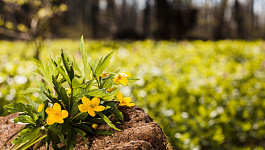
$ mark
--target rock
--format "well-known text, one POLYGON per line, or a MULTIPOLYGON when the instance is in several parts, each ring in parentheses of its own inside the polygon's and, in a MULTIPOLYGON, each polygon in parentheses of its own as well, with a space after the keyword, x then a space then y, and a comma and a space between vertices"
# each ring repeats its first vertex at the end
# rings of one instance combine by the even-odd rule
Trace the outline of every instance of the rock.
MULTIPOLYGON (((124 121, 120 124, 115 124, 117 128, 121 129, 123 131, 117 131, 109 127, 108 125, 104 124, 99 127, 99 129, 105 129, 114 132, 114 134, 110 136, 100 135, 87 135, 87 140, 89 145, 89 149, 81 137, 77 135, 77 143, 75 149, 78 150, 86 149, 97 150, 105 149, 106 150, 163 150, 172 149, 168 142, 166 136, 163 132, 160 126, 155 122, 153 120, 149 115, 144 112, 144 110, 137 106, 135 106, 131 108, 127 108, 121 107, 119 108, 124 116, 124 121)), ((16 131, 23 126, 19 125, 14 126, 14 123, 8 122, 5 127, 1 127, 0 129, 4 130, 4 128, 9 128, 16 131)), ((5 118, 0 118, 0 121, 4 120, 9 121, 7 120, 14 117, 8 116, 5 118)), ((41 150, 45 150, 45 144, 39 149, 41 150)), ((6 148, 11 147, 10 141, 6 148)), ((0 140, 0 145, 6 140, 0 140)), ((115 118, 111 116, 110 120, 114 120, 115 118)), ((7 134, 10 135, 14 132, 9 131, 11 132, 7 134)), ((0 139, 2 135, 0 132, 0 139)))
MULTIPOLYGON (((18 116, 17 112, 16 114, 11 114, 5 117, 0 117, 0 149, 1 147, 5 141, 7 141, 9 137, 17 132, 22 128, 25 126, 20 124, 19 124, 9 121, 9 120, 14 118, 18 116)), ((14 136, 7 144, 3 149, 9 149, 7 148, 11 147, 11 141, 17 136, 14 136)))

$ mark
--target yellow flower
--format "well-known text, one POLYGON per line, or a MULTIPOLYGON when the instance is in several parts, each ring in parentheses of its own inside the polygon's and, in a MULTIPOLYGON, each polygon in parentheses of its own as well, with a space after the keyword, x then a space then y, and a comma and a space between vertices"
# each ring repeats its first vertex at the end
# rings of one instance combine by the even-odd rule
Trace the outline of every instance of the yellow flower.
POLYGON ((105 91, 110 92, 111 92, 115 90, 115 88, 110 88, 105 91))
POLYGON ((97 129, 98 127, 98 125, 96 124, 92 124, 92 128, 97 129))
POLYGON ((106 72, 103 72, 101 75, 102 78, 105 78, 109 76, 110 75, 106 72))
POLYGON ((123 73, 118 73, 113 80, 114 83, 115 81, 118 85, 120 83, 124 85, 127 85, 128 80, 127 77, 131 77, 131 74, 127 72, 121 72, 123 73))
MULTIPOLYGON (((101 75, 102 78, 105 78, 109 76, 110 75, 106 72, 103 72, 101 75)), ((99 80, 99 76, 98 75, 97 80, 99 80)))
POLYGON ((95 111, 99 112, 104 110, 106 108, 103 106, 99 106, 100 100, 99 98, 95 97, 90 101, 88 98, 84 97, 82 97, 82 103, 84 104, 80 104, 78 107, 81 112, 88 112, 90 116, 91 115, 93 118, 95 115, 95 111))
POLYGON ((135 103, 131 103, 131 98, 130 97, 126 97, 124 98, 120 91, 119 91, 116 96, 117 98, 120 102, 120 104, 118 105, 123 106, 129 106, 130 107, 135 105, 135 103))
POLYGON ((66 88, 66 90, 67 90, 70 95, 71 93, 71 88, 66 88))
POLYGON ((38 107, 37 111, 40 112, 41 112, 44 106, 44 104, 42 102, 38 107))
POLYGON ((64 123, 64 120, 63 119, 67 117, 68 117, 68 111, 66 110, 61 110, 61 106, 57 103, 56 103, 52 106, 54 107, 48 107, 46 110, 47 115, 48 113, 47 124, 50 125, 51 125, 55 123, 64 123))

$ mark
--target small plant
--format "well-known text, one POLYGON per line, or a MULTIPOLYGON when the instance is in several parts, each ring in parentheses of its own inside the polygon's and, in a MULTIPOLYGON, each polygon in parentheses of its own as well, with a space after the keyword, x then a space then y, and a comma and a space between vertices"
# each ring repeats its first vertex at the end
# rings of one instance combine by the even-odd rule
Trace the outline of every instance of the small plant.
POLYGON ((114 115, 117 120, 123 120, 122 112, 117 109, 118 105, 122 107, 130 107, 136 105, 131 102, 131 97, 123 97, 120 91, 119 92, 120 85, 127 85, 128 82, 132 82, 138 79, 131 77, 130 73, 117 71, 113 72, 104 72, 113 54, 113 51, 105 57, 95 61, 88 62, 87 58, 87 53, 84 47, 84 42, 82 36, 80 48, 83 61, 84 71, 81 71, 74 58, 70 59, 62 50, 61 57, 55 59, 51 58, 49 62, 45 65, 40 61, 34 60, 40 73, 39 75, 45 82, 37 81, 40 88, 30 88, 22 93, 27 94, 34 92, 39 92, 42 103, 39 104, 27 97, 29 104, 19 103, 13 103, 3 107, 11 113, 19 113, 19 117, 12 119, 16 123, 23 123, 27 125, 19 132, 17 137, 12 141, 13 145, 9 150, 23 150, 32 146, 36 149, 44 142, 46 142, 46 149, 48 150, 51 142, 53 149, 59 149, 56 144, 63 143, 67 146, 63 148, 69 150, 74 148, 76 143, 76 135, 80 133, 87 145, 87 142, 85 137, 86 133, 105 135, 111 135, 113 132, 97 128, 99 124, 107 123, 113 129, 120 131, 107 117, 114 115))

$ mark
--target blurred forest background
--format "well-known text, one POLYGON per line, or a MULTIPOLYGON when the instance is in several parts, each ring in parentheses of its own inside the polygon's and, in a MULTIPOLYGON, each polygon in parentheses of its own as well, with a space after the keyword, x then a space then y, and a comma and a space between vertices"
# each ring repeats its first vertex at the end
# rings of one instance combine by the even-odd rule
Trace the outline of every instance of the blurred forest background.
MULTIPOLYGON (((191 150, 206 149, 265 150, 265 143, 265 44, 265 0, 0 0, 0 117, 8 114, 2 107, 6 104, 14 102, 26 102, 21 92, 30 87, 37 87, 35 80, 39 80, 36 68, 31 60, 32 57, 46 62, 52 53, 57 57, 62 49, 80 63, 79 42, 80 37, 84 34, 86 49, 89 54, 89 61, 114 51, 113 57, 107 70, 119 70, 129 72, 140 80, 133 84, 121 88, 121 92, 126 96, 130 96, 135 103, 146 111, 163 129, 174 149, 184 149, 191 150)), ((32 99, 38 101, 39 93, 26 94, 32 99)), ((49 65, 44 67, 49 70, 49 65)))
POLYGON ((265 0, 51 0, 0 0, 0 39, 17 39, 26 40, 38 38, 80 38, 81 35, 95 39, 144 39, 148 38, 157 39, 175 39, 179 40, 184 39, 220 40, 221 39, 245 39, 249 40, 256 39, 265 38, 265 0))

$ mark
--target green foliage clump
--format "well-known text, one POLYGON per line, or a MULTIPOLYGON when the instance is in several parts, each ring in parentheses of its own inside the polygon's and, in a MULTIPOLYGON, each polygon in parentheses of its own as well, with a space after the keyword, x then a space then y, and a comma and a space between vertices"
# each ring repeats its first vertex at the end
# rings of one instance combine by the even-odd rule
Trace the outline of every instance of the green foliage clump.
POLYGON ((75 147, 77 134, 82 136, 88 147, 89 147, 85 137, 86 133, 101 135, 111 135, 113 132, 97 128, 99 124, 107 123, 113 129, 121 131, 107 118, 114 115, 116 119, 115 122, 119 122, 123 120, 123 114, 118 110, 118 105, 128 107, 136 105, 131 102, 131 97, 126 97, 124 98, 119 90, 120 84, 127 85, 128 81, 134 81, 138 79, 132 78, 130 73, 126 72, 118 73, 118 71, 112 72, 104 72, 109 64, 113 52, 109 53, 108 55, 97 60, 88 62, 87 51, 85 50, 83 38, 81 38, 80 50, 82 57, 83 67, 82 71, 74 58, 72 59, 65 54, 62 49, 61 56, 57 58, 50 58, 46 64, 43 64, 42 61, 34 60, 39 72, 37 74, 42 80, 35 80, 39 87, 40 88, 30 88, 20 93, 22 94, 39 93, 39 97, 41 101, 40 105, 28 97, 25 97, 29 104, 20 103, 13 103, 3 106, 10 113, 19 113, 19 116, 12 120, 16 123, 22 123, 27 125, 19 132, 17 137, 12 142, 13 146, 9 149, 12 150, 27 149, 37 143, 40 143, 34 147, 37 149, 40 144, 45 141, 46 143, 46 149, 48 150, 51 142, 53 149, 58 149, 57 144, 63 142, 66 146, 62 149, 71 150, 75 147), (115 102, 115 100, 120 102, 115 102))
MULTIPOLYGON (((265 131, 264 112, 265 105, 264 101, 265 95, 265 43, 262 41, 247 42, 243 41, 223 41, 213 42, 209 41, 205 42, 200 41, 188 42, 174 42, 162 41, 156 42, 147 40, 147 41, 129 43, 125 42, 104 41, 88 41, 85 48, 90 50, 88 58, 96 58, 99 53, 107 53, 111 50, 115 51, 112 61, 116 66, 109 66, 108 70, 115 70, 117 66, 123 66, 119 69, 135 73, 140 80, 130 88, 126 86, 120 89, 127 96, 132 96, 133 100, 141 107, 145 109, 150 116, 162 127, 174 148, 187 149, 239 149, 243 148, 250 149, 260 149, 265 147, 263 144, 265 131)), ((58 49, 73 50, 70 53, 75 56, 77 62, 82 62, 81 54, 77 52, 78 46, 77 41, 63 40, 57 41, 44 41, 40 59, 46 62, 50 52, 59 53, 58 49)), ((19 58, 24 63, 19 63, 16 68, 28 62, 22 58, 18 57, 19 52, 12 55, 19 58)), ((32 88, 34 84, 29 77, 25 75, 28 79, 29 84, 32 88)), ((0 87, 3 95, 11 94, 0 87)), ((18 101, 21 97, 13 97, 18 101)), ((12 78, 16 75, 16 71, 14 71, 12 78)), ((18 94, 21 90, 15 88, 18 94)), ((0 45, 7 45, 11 43, 4 43, 0 45)), ((15 48, 9 47, 9 51, 15 48)), ((4 95, 1 100, 5 100, 4 95)), ((6 82, 5 79, 2 84, 6 82)))

